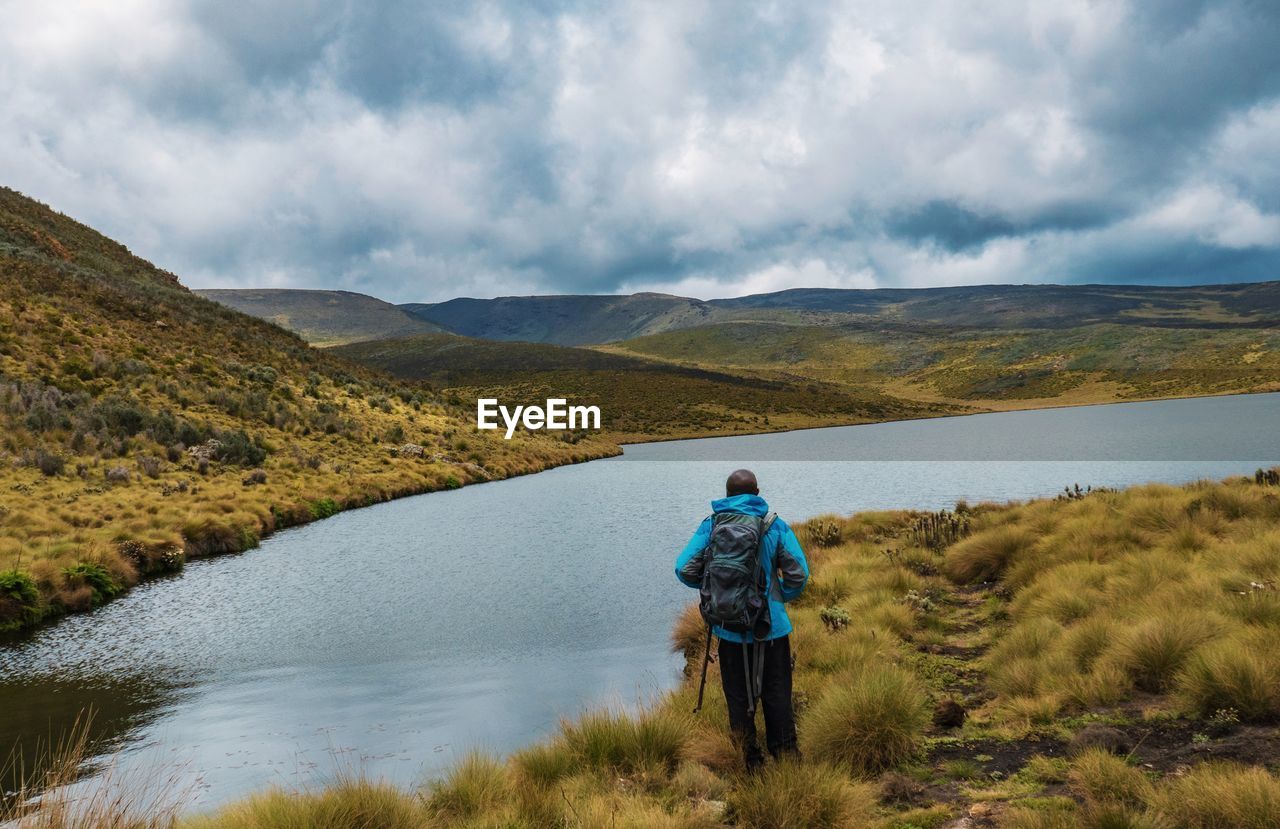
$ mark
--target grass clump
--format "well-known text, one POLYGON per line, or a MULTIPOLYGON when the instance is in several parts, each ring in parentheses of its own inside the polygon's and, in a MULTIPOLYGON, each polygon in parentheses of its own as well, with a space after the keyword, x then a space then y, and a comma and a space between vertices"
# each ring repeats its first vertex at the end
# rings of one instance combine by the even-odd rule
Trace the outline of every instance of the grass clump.
POLYGON ((1153 693, 1168 691, 1174 677, 1194 650, 1215 635, 1215 628, 1204 616, 1186 611, 1179 613, 1163 614, 1143 620, 1124 635, 1112 653, 1116 662, 1130 677, 1138 688, 1153 693))
POLYGON ((441 819, 456 819, 469 818, 504 805, 511 799, 512 789, 506 767, 500 760, 481 752, 471 752, 451 768, 445 778, 429 783, 426 795, 426 807, 428 812, 441 819))
POLYGON ((916 678, 904 669, 889 665, 875 665, 841 679, 831 682, 821 696, 806 713, 801 728, 801 737, 805 752, 818 760, 845 767, 860 775, 870 775, 906 762, 917 751, 923 730, 929 719, 926 696, 916 678))
POLYGON ((575 722, 562 721, 561 738, 578 765, 589 769, 614 771, 624 773, 653 772, 668 774, 675 769, 691 728, 688 718, 671 710, 660 709, 635 717, 626 714, 601 711, 587 713, 575 722))
POLYGON ((419 799, 389 784, 356 778, 342 780, 321 790, 313 792, 296 792, 280 789, 271 790, 232 804, 210 815, 187 820, 180 825, 185 829, 318 829, 419 829, 426 824, 427 817, 419 799))
POLYGON ((1158 825, 1176 829, 1269 829, 1280 826, 1280 778, 1265 769, 1226 764, 1206 764, 1197 767, 1183 776, 1173 779, 1158 792, 1153 800, 1153 810, 1159 821, 1158 825))
POLYGON ((737 786, 729 796, 728 805, 737 825, 751 829, 856 829, 870 825, 878 796, 876 787, 869 783, 856 783, 849 780, 845 772, 837 768, 818 764, 784 761, 769 766, 760 775, 737 786))
POLYGON ((1280 644, 1277 633, 1228 639, 1203 648, 1192 655, 1178 680, 1178 691, 1190 710, 1203 717, 1211 717, 1218 711, 1233 709, 1246 721, 1272 721, 1280 718, 1280 662, 1276 649, 1280 644))
POLYGON ((953 545, 947 550, 944 560, 944 573, 957 584, 969 584, 993 580, 1001 575, 1014 558, 1031 547, 1035 539, 1034 535, 1024 528, 1015 526, 1001 526, 965 539, 953 545))

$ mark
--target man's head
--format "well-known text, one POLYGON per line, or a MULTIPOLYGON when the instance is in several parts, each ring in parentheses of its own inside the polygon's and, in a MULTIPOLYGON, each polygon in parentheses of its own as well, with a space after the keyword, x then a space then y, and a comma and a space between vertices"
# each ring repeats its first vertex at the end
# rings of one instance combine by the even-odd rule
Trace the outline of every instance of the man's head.
POLYGON ((745 469, 739 469, 730 474, 726 482, 726 495, 730 497, 743 494, 759 495, 757 479, 752 471, 745 469))

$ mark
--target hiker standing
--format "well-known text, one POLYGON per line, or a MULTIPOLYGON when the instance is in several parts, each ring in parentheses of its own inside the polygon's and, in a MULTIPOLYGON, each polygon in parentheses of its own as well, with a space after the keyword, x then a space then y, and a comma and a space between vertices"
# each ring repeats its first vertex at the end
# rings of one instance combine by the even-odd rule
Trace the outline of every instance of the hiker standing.
MULTIPOLYGON (((726 497, 712 501, 713 514, 704 520, 675 562, 676 577, 685 585, 700 590, 700 610, 709 627, 702 679, 704 684, 712 632, 719 639, 718 658, 731 729, 741 745, 748 771, 758 769, 765 760, 756 739, 755 712, 758 702, 763 709, 768 752, 775 758, 798 752, 792 700, 792 664, 789 642, 791 627, 784 604, 800 596, 809 576, 808 563, 792 529, 768 509, 768 504, 759 494, 756 477, 750 470, 733 471, 726 483, 726 497)), ((703 698, 700 686, 698 707, 703 698)))

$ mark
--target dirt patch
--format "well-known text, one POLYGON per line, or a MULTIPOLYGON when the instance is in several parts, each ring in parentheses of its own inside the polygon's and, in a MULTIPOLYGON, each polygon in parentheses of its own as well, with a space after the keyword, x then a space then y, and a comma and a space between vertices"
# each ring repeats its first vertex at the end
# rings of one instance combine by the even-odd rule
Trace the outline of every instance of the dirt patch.
POLYGON ((1251 765, 1272 766, 1280 762, 1280 728, 1273 726, 1241 726, 1229 734, 1212 738, 1203 733, 1204 724, 1188 721, 1175 721, 1170 723, 1150 724, 1138 724, 1121 727, 1134 745, 1132 756, 1136 761, 1153 770, 1167 774, 1185 767, 1212 760, 1237 762, 1251 765))

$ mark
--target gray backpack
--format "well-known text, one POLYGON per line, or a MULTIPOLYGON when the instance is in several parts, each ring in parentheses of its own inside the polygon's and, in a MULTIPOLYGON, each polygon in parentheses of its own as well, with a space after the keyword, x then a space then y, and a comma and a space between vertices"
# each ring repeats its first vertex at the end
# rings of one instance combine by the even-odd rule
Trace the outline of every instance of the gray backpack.
POLYGON ((708 545, 701 553, 702 573, 699 608, 708 628, 695 714, 702 709, 714 625, 740 634, 751 633, 755 638, 754 657, 752 661, 749 645, 743 643, 749 712, 753 718, 762 682, 762 659, 760 638, 768 633, 771 625, 767 593, 768 575, 763 568, 761 550, 763 541, 777 517, 773 512, 763 518, 735 513, 719 513, 712 516, 713 523, 708 545))
POLYGON ((735 633, 762 635, 768 632, 770 623, 767 596, 767 576, 762 567, 761 544, 777 515, 771 513, 764 518, 736 513, 719 513, 712 516, 713 523, 708 544, 703 555, 703 569, 699 606, 701 614, 707 623, 735 633))

